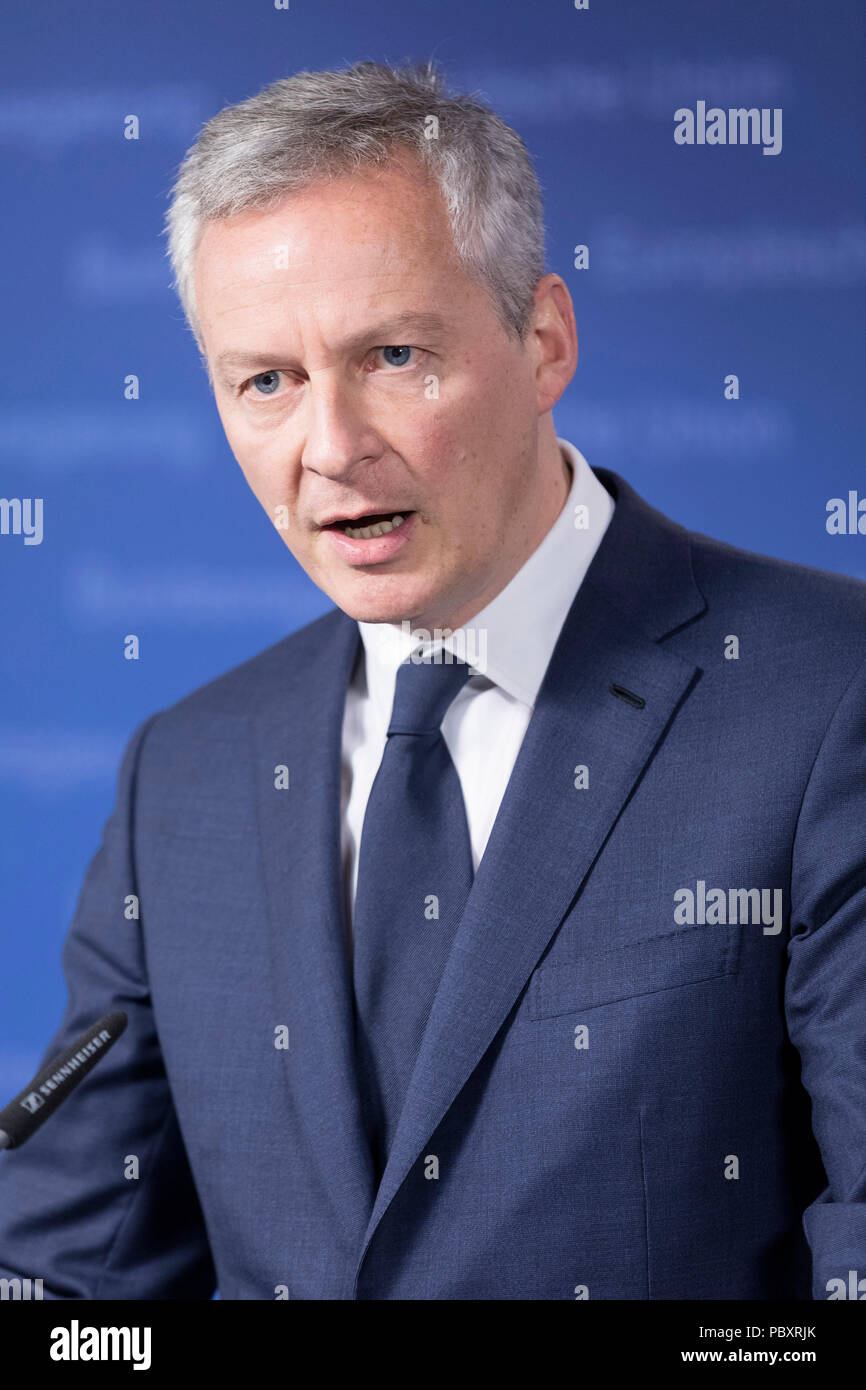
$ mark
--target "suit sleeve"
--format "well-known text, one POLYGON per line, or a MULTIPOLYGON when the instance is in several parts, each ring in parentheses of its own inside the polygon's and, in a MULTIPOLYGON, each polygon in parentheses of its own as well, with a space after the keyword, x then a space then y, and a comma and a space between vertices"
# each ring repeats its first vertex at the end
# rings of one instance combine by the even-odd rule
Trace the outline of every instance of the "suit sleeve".
POLYGON ((848 1289, 850 1270, 866 1281, 866 665, 849 684, 826 731, 805 792, 793 846, 791 936, 784 1002, 789 1032, 801 1058, 802 1080, 812 1100, 812 1123, 827 1177, 827 1187, 804 1213, 804 1228, 813 1259, 812 1299, 828 1299, 828 1281, 842 1279, 848 1289))
POLYGON ((210 1299, 217 1284, 204 1223, 173 1105, 152 1012, 140 921, 125 917, 124 902, 137 891, 134 850, 135 774, 148 732, 158 714, 141 724, 129 741, 120 768, 115 806, 104 828, 101 845, 89 865, 61 958, 69 997, 63 1018, 41 1061, 47 1061, 101 1016, 119 1008, 129 1016, 125 1033, 43 1126, 20 1147, 0 1154, 0 1279, 42 1279, 44 1299, 210 1299))

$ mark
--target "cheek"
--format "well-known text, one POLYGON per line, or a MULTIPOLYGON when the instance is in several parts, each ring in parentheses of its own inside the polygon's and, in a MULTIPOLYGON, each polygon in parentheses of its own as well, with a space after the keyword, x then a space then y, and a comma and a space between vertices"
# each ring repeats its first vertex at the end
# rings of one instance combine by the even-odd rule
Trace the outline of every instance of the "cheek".
POLYGON ((503 463, 514 451, 526 430, 526 422, 531 413, 526 404, 524 382, 518 377, 510 363, 503 361, 482 371, 467 372, 458 394, 452 399, 441 402, 442 409, 433 417, 425 438, 425 453, 436 461, 434 477, 442 481, 442 491, 454 496, 484 500, 488 507, 495 507, 497 498, 503 497, 503 463))
POLYGON ((447 534, 451 541, 464 547, 470 535, 478 536, 479 513, 491 521, 499 506, 504 505, 501 486, 501 452, 488 429, 478 426, 476 415, 461 402, 459 410, 442 410, 430 415, 425 423, 420 421, 411 441, 407 441, 404 457, 424 460, 423 469, 416 472, 423 497, 433 518, 448 519, 447 534))
POLYGON ((502 374, 491 365, 482 372, 475 368, 470 356, 441 379, 439 396, 416 402, 409 411, 402 411, 389 422, 389 436, 396 447, 411 457, 412 453, 432 460, 431 471, 434 478, 444 476, 446 470, 464 453, 479 453, 502 409, 500 398, 502 374))
POLYGON ((276 504, 288 502, 291 494, 291 473, 284 446, 280 447, 275 440, 246 429, 237 424, 226 425, 224 420, 225 433, 232 452, 252 492, 263 506, 270 511, 276 504))
POLYGON ((225 436, 232 453, 254 495, 259 496, 258 486, 258 453, 239 419, 234 412, 218 403, 218 411, 225 436))

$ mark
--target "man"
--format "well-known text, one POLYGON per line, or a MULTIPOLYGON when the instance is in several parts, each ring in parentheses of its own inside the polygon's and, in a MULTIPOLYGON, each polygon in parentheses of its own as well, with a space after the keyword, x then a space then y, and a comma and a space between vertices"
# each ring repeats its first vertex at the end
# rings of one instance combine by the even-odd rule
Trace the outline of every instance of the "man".
POLYGON ((168 219, 176 279, 234 456, 291 552, 337 607, 328 615, 144 722, 123 757, 116 807, 88 874, 64 953, 70 1005, 46 1056, 110 1008, 128 1013, 127 1033, 50 1121, 0 1171, 2 1272, 43 1278, 46 1297, 303 1299, 825 1299, 833 1281, 866 1266, 866 585, 743 552, 681 529, 555 434, 552 411, 576 370, 575 316, 563 279, 545 271, 540 196, 522 141, 479 103, 446 95, 433 73, 361 64, 346 72, 300 74, 215 117, 185 160, 168 219))

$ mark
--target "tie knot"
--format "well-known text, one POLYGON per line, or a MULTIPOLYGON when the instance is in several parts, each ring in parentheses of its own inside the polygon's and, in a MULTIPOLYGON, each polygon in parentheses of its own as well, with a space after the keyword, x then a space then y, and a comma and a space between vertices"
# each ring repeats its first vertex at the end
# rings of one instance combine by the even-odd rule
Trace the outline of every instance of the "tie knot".
MULTIPOLYGON (((450 661, 425 660, 417 663, 410 661, 401 663, 397 671, 394 701, 388 735, 397 734, 421 735, 437 732, 449 706, 470 675, 470 665, 453 657, 450 661)), ((442 649, 436 655, 451 655, 442 649)))

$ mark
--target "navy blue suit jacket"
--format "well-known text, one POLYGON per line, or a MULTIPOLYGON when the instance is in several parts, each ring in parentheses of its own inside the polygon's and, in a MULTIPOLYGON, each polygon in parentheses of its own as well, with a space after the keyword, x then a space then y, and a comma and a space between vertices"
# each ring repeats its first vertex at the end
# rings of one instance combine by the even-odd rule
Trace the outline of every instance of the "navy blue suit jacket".
POLYGON ((339 861, 341 726, 345 692, 359 644, 358 626, 338 609, 149 719, 134 733, 123 759, 115 808, 87 875, 63 953, 70 1003, 46 1057, 111 1008, 128 1012, 128 1031, 59 1111, 23 1148, 0 1155, 0 1275, 43 1278, 46 1298, 195 1298, 266 1299, 825 1299, 828 1280, 866 1269, 866 584, 753 555, 686 531, 651 508, 615 473, 596 471, 616 500, 615 514, 564 625, 444 972, 381 1185, 373 1180, 353 1072, 353 1005, 339 861), (128 895, 139 897, 140 920, 126 916, 128 895))

